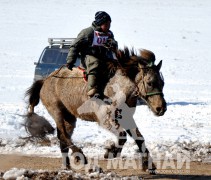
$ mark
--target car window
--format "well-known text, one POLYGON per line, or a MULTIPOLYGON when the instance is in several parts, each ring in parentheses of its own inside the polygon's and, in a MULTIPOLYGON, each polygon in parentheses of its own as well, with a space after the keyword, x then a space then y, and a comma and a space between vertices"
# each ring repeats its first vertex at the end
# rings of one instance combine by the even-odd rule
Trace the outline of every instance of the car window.
POLYGON ((59 50, 55 49, 46 49, 43 54, 41 58, 41 63, 54 64, 57 62, 57 59, 60 53, 59 50))

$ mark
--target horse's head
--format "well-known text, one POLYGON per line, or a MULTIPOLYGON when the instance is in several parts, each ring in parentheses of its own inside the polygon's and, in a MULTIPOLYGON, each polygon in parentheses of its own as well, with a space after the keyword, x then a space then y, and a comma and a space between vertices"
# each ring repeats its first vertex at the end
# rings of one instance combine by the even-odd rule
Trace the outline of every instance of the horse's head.
POLYGON ((135 79, 135 82, 137 86, 137 89, 139 97, 143 99, 147 104, 148 105, 155 115, 160 116, 164 115, 164 114, 167 109, 166 102, 164 98, 163 90, 164 84, 164 80, 162 74, 160 73, 160 69, 162 65, 162 61, 160 61, 158 65, 154 65, 155 58, 154 54, 151 51, 145 50, 143 51, 142 51, 140 59, 138 63, 138 72, 135 79))
POLYGON ((167 108, 166 106, 166 102, 163 94, 164 80, 160 72, 160 69, 162 65, 162 61, 157 65, 154 64, 155 60, 155 56, 154 53, 148 50, 141 50, 139 55, 136 54, 132 48, 131 52, 126 46, 123 50, 119 50, 117 54, 118 61, 119 65, 119 69, 123 70, 124 74, 128 77, 135 83, 137 90, 137 95, 145 101, 150 108, 154 113, 155 115, 160 116, 164 115, 165 112, 167 108))

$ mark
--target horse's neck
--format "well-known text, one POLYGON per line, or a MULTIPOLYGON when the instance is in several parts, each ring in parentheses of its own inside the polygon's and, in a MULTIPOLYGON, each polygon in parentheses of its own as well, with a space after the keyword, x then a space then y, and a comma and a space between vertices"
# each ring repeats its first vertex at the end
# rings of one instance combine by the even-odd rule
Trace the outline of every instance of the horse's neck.
POLYGON ((136 89, 135 83, 124 74, 121 70, 122 69, 118 70, 117 70, 115 74, 110 80, 107 85, 107 88, 105 89, 109 90, 111 87, 114 95, 115 94, 114 96, 117 96, 118 93, 120 97, 122 94, 123 96, 125 95, 127 99, 132 93, 136 92, 135 91, 135 87, 136 89))

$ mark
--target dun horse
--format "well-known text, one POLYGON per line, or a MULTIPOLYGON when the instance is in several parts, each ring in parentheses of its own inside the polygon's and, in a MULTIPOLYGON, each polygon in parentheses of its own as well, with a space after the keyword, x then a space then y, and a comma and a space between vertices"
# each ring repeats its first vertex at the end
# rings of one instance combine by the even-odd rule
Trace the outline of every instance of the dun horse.
POLYGON ((127 140, 127 134, 133 138, 137 145, 141 154, 143 169, 155 169, 149 152, 145 145, 144 138, 140 132, 133 118, 138 98, 142 98, 156 116, 163 116, 166 110, 166 104, 163 93, 164 81, 160 71, 162 60, 158 65, 154 65, 155 55, 150 51, 142 49, 138 55, 132 50, 128 50, 128 47, 123 50, 119 50, 117 54, 117 61, 107 61, 107 69, 102 70, 105 78, 105 72, 108 72, 107 77, 110 77, 106 80, 101 79, 104 84, 104 99, 100 99, 95 97, 89 99, 86 94, 87 90, 87 84, 83 78, 83 73, 80 69, 75 68, 71 71, 66 68, 62 68, 54 72, 44 80, 35 81, 26 93, 29 98, 29 111, 27 117, 26 126, 29 132, 39 132, 36 137, 43 137, 46 133, 50 133, 54 128, 49 127, 49 123, 45 123, 42 127, 38 126, 39 130, 34 129, 33 122, 42 125, 39 121, 42 117, 34 113, 34 108, 39 102, 40 98, 43 104, 56 122, 58 139, 60 140, 60 145, 63 161, 63 166, 69 169, 71 165, 68 155, 69 147, 72 151, 73 155, 80 153, 82 156, 75 156, 75 160, 82 160, 85 165, 87 160, 81 149, 72 142, 71 137, 75 127, 77 118, 89 121, 94 121, 99 123, 99 125, 116 135, 118 141, 106 147, 105 158, 113 158, 119 156, 122 150, 123 146, 127 140))

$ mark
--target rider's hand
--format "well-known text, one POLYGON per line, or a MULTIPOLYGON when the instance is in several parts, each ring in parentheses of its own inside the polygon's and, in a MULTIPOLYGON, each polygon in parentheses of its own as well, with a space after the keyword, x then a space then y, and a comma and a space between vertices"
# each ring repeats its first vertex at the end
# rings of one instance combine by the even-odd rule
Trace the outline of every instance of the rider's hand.
POLYGON ((104 46, 109 49, 116 50, 118 48, 118 44, 117 41, 116 41, 113 39, 109 38, 109 40, 108 38, 105 44, 104 42, 104 46))
POLYGON ((75 66, 70 63, 67 63, 66 66, 69 70, 73 70, 71 69, 75 66))

